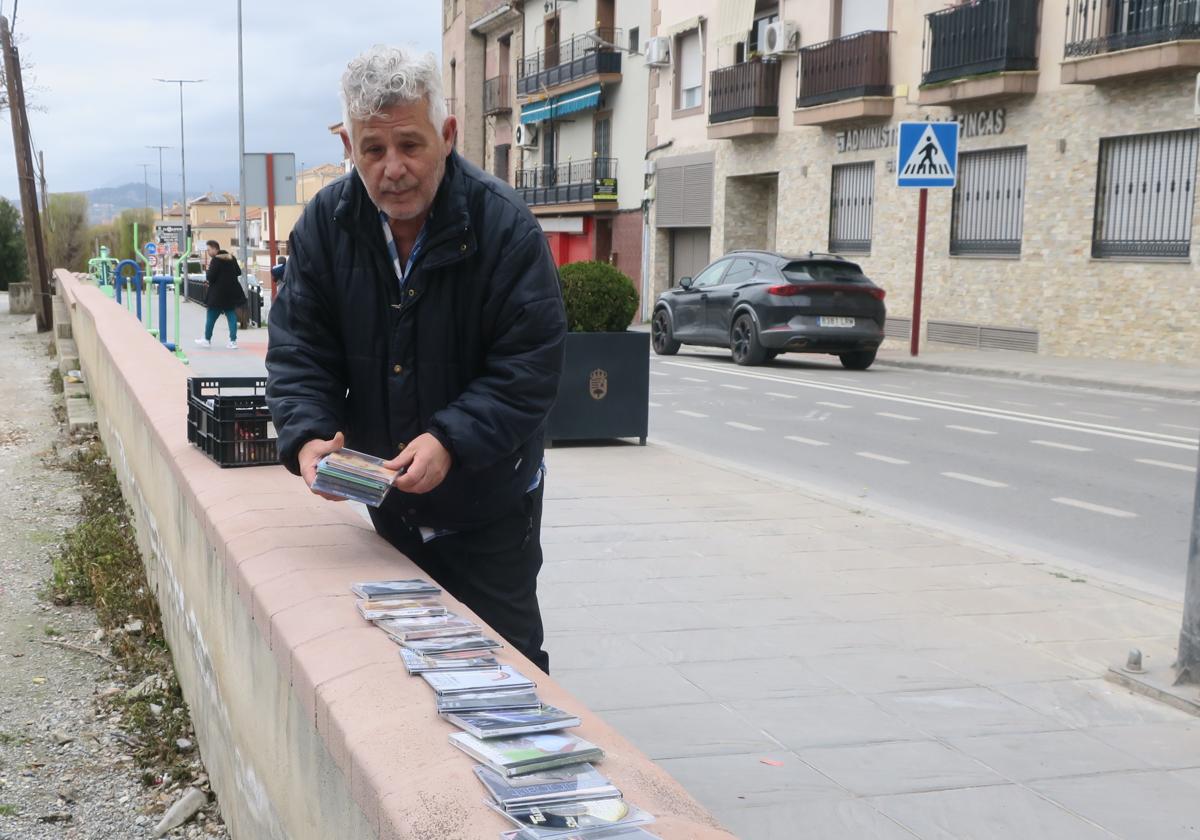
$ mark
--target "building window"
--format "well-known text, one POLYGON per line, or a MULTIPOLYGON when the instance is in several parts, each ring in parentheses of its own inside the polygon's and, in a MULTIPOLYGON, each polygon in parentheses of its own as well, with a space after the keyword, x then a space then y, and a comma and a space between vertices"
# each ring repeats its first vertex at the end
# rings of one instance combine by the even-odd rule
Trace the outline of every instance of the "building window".
POLYGON ((628 51, 632 54, 638 54, 640 50, 640 34, 639 27, 630 27, 628 35, 628 51))
POLYGON ((702 107, 703 65, 699 30, 694 30, 681 35, 679 40, 677 80, 678 88, 677 110, 686 110, 702 107))
POLYGON ((1100 143, 1092 253, 1094 257, 1134 256, 1139 257, 1189 257, 1199 131, 1192 129, 1103 139, 1100 143))
POLYGON ((593 152, 595 157, 602 158, 608 158, 612 156, 611 145, 611 130, 612 124, 611 113, 597 114, 594 120, 593 139, 593 152))
POLYGON ((957 184, 953 193, 950 254, 1020 255, 1023 223, 1023 205, 1026 169, 1026 148, 1020 147, 973 152, 960 154, 957 184))
POLYGON ((497 144, 494 149, 494 175, 503 181, 509 182, 509 164, 511 144, 497 144))
POLYGON ((832 173, 829 248, 834 253, 870 253, 874 188, 874 162, 833 166, 832 173))

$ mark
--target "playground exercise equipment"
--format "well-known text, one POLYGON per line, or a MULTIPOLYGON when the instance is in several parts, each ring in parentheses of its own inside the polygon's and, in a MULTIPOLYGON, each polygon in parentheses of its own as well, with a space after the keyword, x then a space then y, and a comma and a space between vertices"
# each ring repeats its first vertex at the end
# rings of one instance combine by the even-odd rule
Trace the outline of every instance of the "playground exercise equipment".
POLYGON ((115 283, 116 267, 119 261, 110 255, 107 246, 100 246, 100 253, 98 257, 93 258, 88 261, 88 271, 93 280, 105 295, 113 297, 115 293, 115 283))
MULTIPOLYGON (((170 274, 153 274, 153 265, 143 250, 135 244, 135 252, 146 267, 146 272, 133 258, 116 262, 111 274, 114 280, 114 296, 118 305, 124 304, 127 310, 143 322, 143 289, 146 293, 145 319, 149 333, 186 365, 188 361, 180 342, 180 313, 182 278, 193 246, 189 237, 183 253, 172 261, 167 260, 167 255, 163 255, 164 262, 173 263, 170 274), (174 293, 174 341, 169 341, 167 299, 168 290, 174 293), (154 291, 158 292, 158 328, 154 327, 154 291)), ((134 241, 137 242, 138 224, 134 222, 134 241)))

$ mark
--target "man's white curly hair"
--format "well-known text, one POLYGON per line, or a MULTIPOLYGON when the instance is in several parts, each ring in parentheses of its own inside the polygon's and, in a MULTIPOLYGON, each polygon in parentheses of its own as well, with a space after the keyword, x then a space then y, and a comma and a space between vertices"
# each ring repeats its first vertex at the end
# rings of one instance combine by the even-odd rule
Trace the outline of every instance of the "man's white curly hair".
POLYGON ((348 133, 351 129, 353 120, 366 120, 395 105, 409 104, 423 100, 428 103, 428 115, 433 126, 440 132, 447 117, 447 112, 438 60, 432 52, 420 54, 402 47, 374 45, 350 61, 341 79, 341 96, 343 108, 343 123, 348 133))

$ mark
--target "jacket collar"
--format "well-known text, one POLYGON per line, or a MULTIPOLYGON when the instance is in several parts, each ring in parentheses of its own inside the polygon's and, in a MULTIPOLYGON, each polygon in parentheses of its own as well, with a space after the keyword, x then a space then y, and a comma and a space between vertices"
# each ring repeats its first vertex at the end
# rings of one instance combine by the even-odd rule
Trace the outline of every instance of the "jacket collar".
MULTIPOLYGON (((430 267, 443 266, 470 256, 476 251, 476 243, 468 209, 468 189, 464 161, 455 150, 447 158, 445 171, 426 223, 426 239, 422 259, 430 267)), ((341 226, 354 235, 367 237, 371 241, 385 248, 379 220, 378 209, 370 198, 357 170, 352 170, 346 187, 335 208, 334 218, 341 226)))

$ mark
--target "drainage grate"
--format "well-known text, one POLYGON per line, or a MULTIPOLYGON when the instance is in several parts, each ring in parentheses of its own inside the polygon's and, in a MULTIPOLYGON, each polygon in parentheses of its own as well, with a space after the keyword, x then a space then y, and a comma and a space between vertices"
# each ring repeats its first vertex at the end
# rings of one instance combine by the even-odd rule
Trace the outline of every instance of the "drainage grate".
POLYGON ((1023 328, 988 326, 955 322, 927 321, 927 337, 928 341, 987 349, 994 349, 1038 353, 1039 331, 1023 328))
POLYGON ((886 317, 884 332, 886 338, 900 339, 905 340, 909 339, 911 334, 911 318, 903 317, 886 317))

